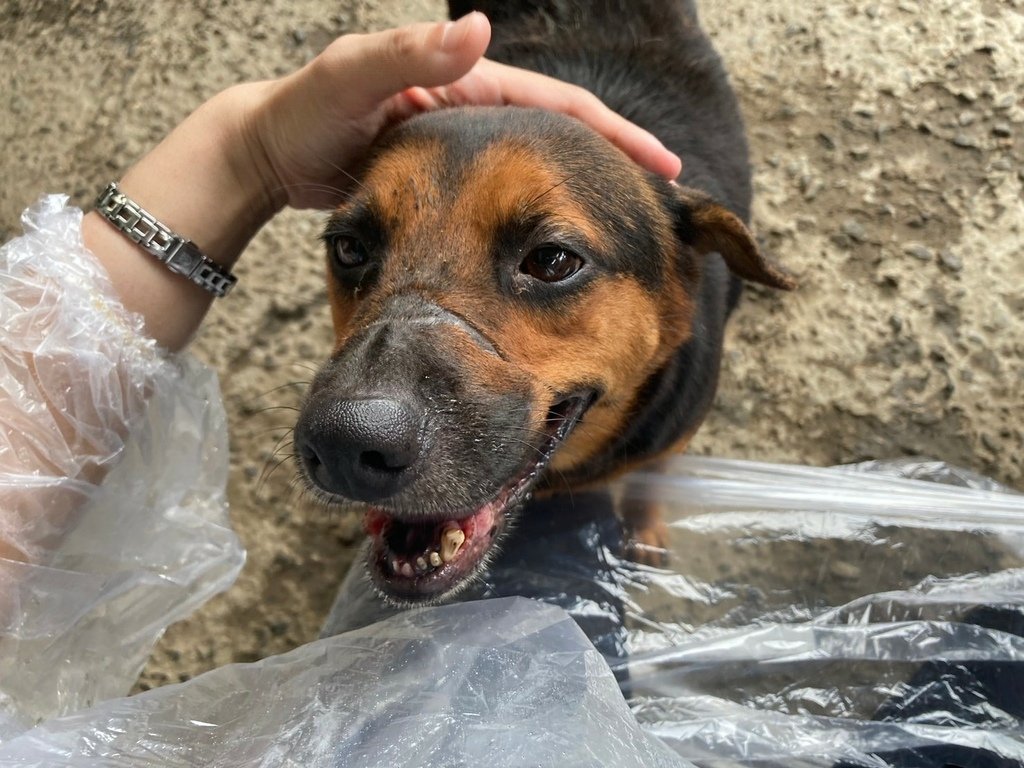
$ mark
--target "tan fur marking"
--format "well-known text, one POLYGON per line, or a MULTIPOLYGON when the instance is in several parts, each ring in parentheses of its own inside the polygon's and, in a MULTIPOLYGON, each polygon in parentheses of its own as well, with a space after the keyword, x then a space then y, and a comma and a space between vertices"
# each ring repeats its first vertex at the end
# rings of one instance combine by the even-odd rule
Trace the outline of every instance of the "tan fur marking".
MULTIPOLYGON (((371 206, 379 215, 388 229, 392 248, 399 249, 403 241, 419 224, 418 212, 437 202, 438 192, 434 183, 434 174, 443 161, 443 146, 437 141, 412 141, 387 151, 370 169, 353 199, 339 206, 337 211, 342 213, 359 202, 371 206)), ((328 294, 335 336, 335 352, 340 350, 355 331, 353 322, 361 303, 361 298, 339 283, 329 265, 327 271, 328 294)))
MULTIPOLYGON (((631 275, 604 276, 588 286, 583 296, 568 299, 564 311, 529 307, 500 293, 494 275, 493 237, 498 228, 523 217, 541 215, 598 249, 613 237, 603 222, 571 196, 564 173, 521 142, 504 140, 482 151, 463 175, 458 189, 436 188, 443 156, 438 145, 417 141, 391 149, 367 174, 360 195, 386 222, 390 253, 376 288, 363 305, 331 280, 330 295, 338 348, 362 325, 371 321, 385 299, 400 293, 418 293, 471 321, 497 345, 502 357, 491 355, 462 333, 453 333, 443 342, 471 373, 471 385, 493 392, 532 391, 534 406, 530 428, 542 431, 552 403, 582 386, 598 386, 604 395, 555 455, 552 468, 561 471, 582 465, 618 436, 633 414, 640 387, 690 335, 693 305, 682 284, 668 268, 661 293, 654 295, 631 275)), ((664 250, 659 256, 667 266, 677 253, 668 214, 658 223, 664 250)), ((649 210, 658 211, 653 191, 629 178, 637 170, 623 162, 621 186, 651 196, 649 210)))

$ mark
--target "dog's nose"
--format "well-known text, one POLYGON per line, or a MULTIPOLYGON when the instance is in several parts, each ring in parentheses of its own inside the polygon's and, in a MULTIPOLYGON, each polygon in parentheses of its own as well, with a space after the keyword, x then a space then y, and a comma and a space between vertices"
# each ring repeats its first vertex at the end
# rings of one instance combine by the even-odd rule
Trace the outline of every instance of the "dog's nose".
POLYGON ((297 448, 311 477, 325 490, 351 499, 369 502, 378 501, 394 495, 410 481, 422 450, 420 412, 408 404, 388 399, 363 399, 334 402, 306 413, 297 425, 296 436, 297 448))

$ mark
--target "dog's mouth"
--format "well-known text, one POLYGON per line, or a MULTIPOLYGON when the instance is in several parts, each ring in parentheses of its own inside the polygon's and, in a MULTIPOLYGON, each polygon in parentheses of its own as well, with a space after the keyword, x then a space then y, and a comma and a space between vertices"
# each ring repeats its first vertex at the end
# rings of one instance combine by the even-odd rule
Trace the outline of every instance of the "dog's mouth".
POLYGON ((454 594, 484 567, 497 542, 507 528, 515 511, 527 501, 554 452, 569 435, 596 398, 592 390, 558 400, 549 410, 544 429, 545 438, 525 464, 490 500, 473 510, 467 510, 445 517, 414 521, 400 518, 379 507, 372 507, 365 513, 364 526, 370 537, 368 564, 373 582, 386 598, 397 603, 437 602, 454 594))

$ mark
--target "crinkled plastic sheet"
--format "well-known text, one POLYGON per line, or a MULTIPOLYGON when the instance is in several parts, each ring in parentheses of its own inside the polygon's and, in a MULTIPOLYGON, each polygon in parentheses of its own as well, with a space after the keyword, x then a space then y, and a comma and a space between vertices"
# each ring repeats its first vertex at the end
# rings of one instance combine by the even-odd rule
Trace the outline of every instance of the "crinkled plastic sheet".
POLYGON ((630 560, 610 493, 590 493, 532 504, 489 573, 465 598, 530 595, 565 608, 603 656, 603 661, 559 609, 521 600, 489 600, 388 616, 357 567, 345 582, 324 633, 345 633, 256 664, 222 668, 184 684, 110 702, 24 730, 32 720, 123 691, 163 626, 232 578, 241 560, 233 537, 223 526, 223 425, 212 377, 189 365, 169 371, 117 309, 76 245, 66 269, 45 261, 77 232, 78 222, 51 200, 29 218, 31 255, 6 247, 0 265, 17 279, 3 288, 3 388, 24 413, 1 448, 5 533, 33 564, 3 563, 6 601, 0 651, 0 765, 354 765, 517 765, 887 766, 1001 768, 1024 765, 1024 499, 979 476, 934 462, 902 461, 830 470, 692 458, 626 478, 612 490, 622 504, 659 504, 669 523, 665 565, 642 565, 630 560), (35 428, 64 408, 85 440, 60 442, 67 425, 55 418, 48 433, 35 428), (84 403, 71 383, 85 375, 99 397, 84 403), (50 472, 21 470, 53 450, 50 472), (83 476, 120 462, 102 486, 83 476))
POLYGON ((550 766, 562 768, 686 768, 689 764, 639 728, 603 659, 565 611, 533 601, 511 598, 404 613, 369 627, 307 645, 289 653, 253 664, 225 666, 185 683, 110 702, 83 713, 46 723, 0 747, 0 764, 25 766, 180 766, 417 768, 452 766, 499 768, 550 766))
POLYGON ((495 566, 471 596, 531 595, 567 608, 575 625, 557 608, 519 599, 493 599, 400 614, 369 627, 390 611, 371 595, 358 568, 347 579, 325 632, 347 631, 282 656, 214 671, 179 686, 162 688, 38 726, 0 747, 0 765, 161 765, 530 766, 534 765, 869 766, 1008 768, 1024 762, 1024 498, 955 468, 917 463, 828 470, 690 458, 626 479, 614 490, 627 502, 658 500, 670 523, 666 566, 642 566, 623 557, 624 538, 609 493, 592 493, 531 505, 495 566), (945 485, 877 474, 886 469, 914 477, 937 476, 945 485), (603 660, 576 628, 577 624, 603 654, 603 660))
POLYGON ((168 358, 143 334, 140 318, 128 314, 119 303, 102 268, 81 243, 81 211, 68 207, 64 196, 46 196, 23 216, 25 234, 0 248, 0 545, 0 728, 0 742, 45 717, 74 711, 96 701, 127 693, 162 630, 234 580, 244 556, 227 522, 224 490, 228 467, 225 419, 215 375, 188 357, 168 358))
MULTIPOLYGON (((971 766, 999 768, 1024 765, 1024 498, 972 473, 937 462, 906 461, 824 469, 687 457, 670 461, 659 471, 631 475, 613 489, 621 503, 658 503, 670 523, 666 566, 642 566, 624 557, 624 537, 609 494, 593 493, 531 505, 492 571, 466 599, 514 594, 532 595, 566 608, 606 657, 641 724, 684 757, 701 765, 814 766, 971 766)), ((325 635, 352 628, 390 612, 370 591, 361 572, 350 573, 325 628, 325 635)))

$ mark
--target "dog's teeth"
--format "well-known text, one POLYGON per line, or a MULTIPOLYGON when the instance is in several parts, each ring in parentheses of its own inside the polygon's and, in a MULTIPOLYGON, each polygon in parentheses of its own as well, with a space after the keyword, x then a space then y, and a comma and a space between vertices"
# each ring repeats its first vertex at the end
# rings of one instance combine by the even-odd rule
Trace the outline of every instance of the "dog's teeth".
POLYGON ((427 561, 421 556, 416 558, 416 568, 417 572, 422 573, 427 570, 427 561))
POLYGON ((440 558, 445 563, 450 562, 456 555, 465 541, 465 533, 459 528, 452 528, 443 533, 441 539, 441 549, 440 558))
POLYGON ((398 558, 392 558, 390 562, 392 572, 396 574, 400 573, 400 568, 401 564, 398 558))
POLYGON ((413 575, 413 570, 411 565, 407 562, 403 562, 401 565, 401 574, 405 577, 410 579, 413 575))
POLYGON ((440 556, 436 551, 430 551, 428 555, 430 564, 435 567, 439 567, 444 563, 440 556))

